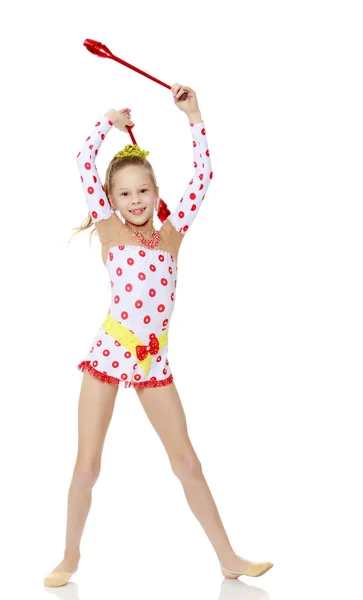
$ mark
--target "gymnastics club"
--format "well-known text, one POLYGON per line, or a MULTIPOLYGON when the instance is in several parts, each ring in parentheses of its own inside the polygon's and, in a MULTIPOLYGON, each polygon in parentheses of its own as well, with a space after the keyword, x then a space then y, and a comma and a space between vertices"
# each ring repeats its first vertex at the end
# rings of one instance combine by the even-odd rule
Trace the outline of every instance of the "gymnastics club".
MULTIPOLYGON (((105 45, 100 42, 95 41, 97 40, 86 39, 83 44, 91 53, 104 58, 109 58, 114 60, 122 64, 147 77, 169 89, 171 89, 171 86, 150 75, 118 57, 113 54, 105 45)), ((130 126, 126 126, 128 130, 132 140, 135 145, 136 143, 135 139, 133 136, 130 126)), ((183 93, 179 98, 179 100, 184 100, 188 97, 188 93, 183 93)))

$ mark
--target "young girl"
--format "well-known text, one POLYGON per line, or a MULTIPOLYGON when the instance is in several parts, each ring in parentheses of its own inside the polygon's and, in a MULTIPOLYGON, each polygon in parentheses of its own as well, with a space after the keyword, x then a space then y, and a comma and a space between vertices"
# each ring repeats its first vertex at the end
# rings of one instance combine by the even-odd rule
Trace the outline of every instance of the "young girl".
POLYGON ((112 297, 110 309, 85 358, 77 367, 83 372, 78 411, 78 452, 68 496, 66 543, 63 560, 44 580, 45 585, 56 586, 64 585, 77 570, 80 557, 80 541, 91 504, 92 490, 100 472, 102 450, 114 407, 118 387, 134 387, 141 403, 164 446, 173 472, 181 481, 188 504, 203 528, 215 550, 224 577, 236 578, 241 575, 260 576, 273 566, 271 562, 254 563, 239 556, 233 551, 203 473, 201 464, 189 438, 185 415, 173 378, 168 358, 168 332, 176 294, 178 252, 185 235, 199 211, 213 175, 205 128, 195 93, 191 88, 175 83, 171 89, 176 106, 187 115, 193 142, 194 173, 178 205, 172 213, 168 209, 160 210, 159 191, 152 168, 145 156, 149 153, 129 144, 113 158, 107 170, 105 184, 101 184, 95 161, 102 140, 112 127, 127 132, 126 125, 133 126, 129 109, 108 111, 95 125, 76 158, 90 215, 87 222, 79 231, 94 224, 102 246, 102 258, 110 276, 112 297), (159 231, 154 230, 153 219, 155 209, 163 222, 159 231), (116 215, 118 210, 125 222, 116 215), (186 99, 179 100, 186 93, 186 99))

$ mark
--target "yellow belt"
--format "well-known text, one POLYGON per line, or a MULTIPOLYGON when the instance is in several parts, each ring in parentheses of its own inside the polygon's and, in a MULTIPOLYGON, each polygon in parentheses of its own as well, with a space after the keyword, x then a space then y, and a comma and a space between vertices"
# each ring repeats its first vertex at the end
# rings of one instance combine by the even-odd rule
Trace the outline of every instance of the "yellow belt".
POLYGON ((147 376, 151 366, 152 360, 152 354, 157 354, 159 350, 167 344, 168 338, 168 329, 159 336, 150 333, 150 345, 148 346, 144 345, 138 337, 122 324, 114 319, 109 313, 101 327, 122 345, 130 351, 133 356, 137 359, 145 374, 147 376), (141 356, 145 356, 145 358, 140 358, 141 356))

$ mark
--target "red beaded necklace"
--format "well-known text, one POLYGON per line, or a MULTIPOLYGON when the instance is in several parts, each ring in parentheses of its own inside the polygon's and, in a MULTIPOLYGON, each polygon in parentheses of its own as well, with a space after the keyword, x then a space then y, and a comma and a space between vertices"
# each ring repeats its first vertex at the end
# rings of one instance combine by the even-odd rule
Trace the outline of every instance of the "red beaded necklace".
POLYGON ((130 228, 135 234, 144 246, 149 247, 147 248, 152 248, 158 244, 160 239, 160 232, 154 229, 152 236, 149 240, 144 237, 142 233, 129 226, 130 228))

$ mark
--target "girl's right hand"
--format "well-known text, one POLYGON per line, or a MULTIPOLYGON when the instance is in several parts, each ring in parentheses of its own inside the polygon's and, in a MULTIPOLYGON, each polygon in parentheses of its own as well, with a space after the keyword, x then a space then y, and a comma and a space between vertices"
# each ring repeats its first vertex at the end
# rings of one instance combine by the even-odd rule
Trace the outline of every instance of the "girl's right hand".
POLYGON ((191 88, 187 86, 183 86, 179 83, 174 83, 171 87, 171 91, 173 95, 175 105, 181 110, 187 114, 195 113, 200 112, 196 95, 196 92, 191 88), (186 98, 182 100, 179 99, 182 95, 186 94, 186 98))
POLYGON ((115 127, 121 131, 128 133, 128 129, 125 127, 128 126, 132 127, 135 125, 131 119, 131 109, 125 108, 118 111, 113 109, 111 109, 104 115, 113 122, 114 127, 115 127))

